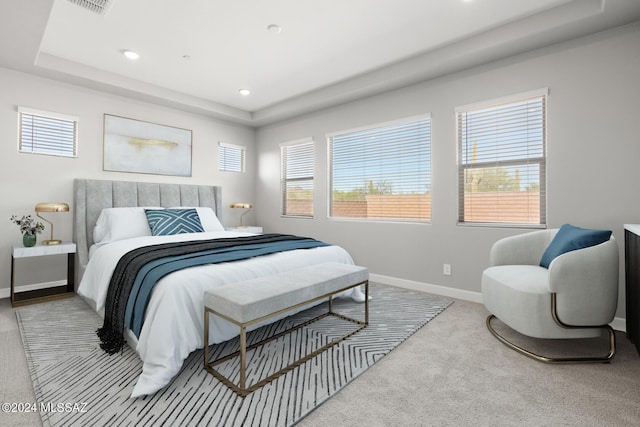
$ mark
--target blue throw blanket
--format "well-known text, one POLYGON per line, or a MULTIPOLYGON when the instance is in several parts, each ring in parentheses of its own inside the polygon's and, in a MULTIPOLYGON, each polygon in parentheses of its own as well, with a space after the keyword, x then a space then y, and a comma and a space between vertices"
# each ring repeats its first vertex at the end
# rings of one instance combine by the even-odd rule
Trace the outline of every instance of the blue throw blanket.
POLYGON ((135 249, 124 255, 117 264, 111 279, 106 300, 104 325, 96 332, 102 341, 101 347, 106 353, 113 354, 121 350, 124 344, 124 326, 129 327, 138 338, 142 328, 146 309, 154 286, 163 277, 177 270, 202 265, 240 260, 273 253, 298 249, 305 249, 329 245, 310 238, 279 234, 265 235, 171 243, 156 245, 135 249))

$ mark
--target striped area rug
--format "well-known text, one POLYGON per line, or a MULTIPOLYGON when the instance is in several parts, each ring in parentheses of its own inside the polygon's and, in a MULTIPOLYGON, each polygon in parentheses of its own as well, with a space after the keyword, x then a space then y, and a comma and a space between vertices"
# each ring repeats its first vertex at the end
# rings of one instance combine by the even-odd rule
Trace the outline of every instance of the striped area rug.
MULTIPOLYGON (((128 397, 143 366, 138 356, 127 346, 122 353, 110 356, 100 349, 95 331, 103 322, 80 297, 26 307, 16 311, 31 377, 44 426, 88 425, 151 426, 167 425, 250 426, 288 426, 294 424, 371 366, 452 303, 450 299, 371 283, 370 326, 244 398, 240 398, 203 369, 203 354, 200 349, 189 356, 180 372, 168 386, 151 396, 135 399, 128 397)), ((290 358, 294 359, 355 325, 331 316, 273 342, 250 355, 254 373, 276 370, 290 358)), ((254 331, 248 340, 259 340, 313 317, 326 309, 326 303, 254 331)), ((335 299, 334 311, 363 319, 363 304, 347 299, 335 299)), ((237 349, 238 340, 232 340, 213 347, 212 359, 237 349)), ((219 368, 232 377, 238 371, 232 362, 219 368)))

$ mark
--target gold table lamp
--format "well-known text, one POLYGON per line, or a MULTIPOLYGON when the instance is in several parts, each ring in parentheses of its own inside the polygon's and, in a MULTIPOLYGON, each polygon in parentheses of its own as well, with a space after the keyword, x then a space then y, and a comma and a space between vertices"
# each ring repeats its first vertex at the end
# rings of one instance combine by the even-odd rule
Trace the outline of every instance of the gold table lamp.
POLYGON ((69 205, 65 203, 57 202, 46 202, 44 203, 38 203, 35 208, 38 217, 50 224, 51 234, 50 240, 45 240, 41 243, 44 245, 53 245, 60 244, 62 240, 53 239, 53 223, 40 215, 40 212, 69 212, 69 205))
POLYGON ((240 219, 240 224, 241 225, 237 226, 243 228, 248 226, 243 225, 243 216, 248 213, 251 208, 252 208, 252 204, 248 203, 233 203, 229 206, 232 208, 237 208, 246 209, 246 211, 241 214, 240 219))

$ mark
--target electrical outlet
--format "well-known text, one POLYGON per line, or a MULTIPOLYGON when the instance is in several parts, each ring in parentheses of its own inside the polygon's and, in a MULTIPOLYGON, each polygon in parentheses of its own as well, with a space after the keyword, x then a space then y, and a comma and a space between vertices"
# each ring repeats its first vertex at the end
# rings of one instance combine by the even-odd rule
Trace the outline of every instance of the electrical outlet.
POLYGON ((443 264, 443 274, 447 276, 450 276, 451 274, 451 265, 449 264, 443 264))

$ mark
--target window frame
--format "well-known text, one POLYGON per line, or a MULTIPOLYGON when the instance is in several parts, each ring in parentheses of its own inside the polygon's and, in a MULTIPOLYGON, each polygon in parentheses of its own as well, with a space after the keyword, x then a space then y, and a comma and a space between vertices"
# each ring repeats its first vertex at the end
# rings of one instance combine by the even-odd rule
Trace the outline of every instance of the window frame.
POLYGON ((547 139, 548 117, 548 99, 549 91, 547 87, 539 89, 461 106, 455 108, 456 122, 456 135, 458 186, 457 224, 462 226, 483 227, 518 228, 538 229, 547 227, 546 196, 547 192, 546 187, 547 139), (542 156, 529 158, 522 157, 506 160, 480 162, 463 164, 462 131, 461 114, 477 110, 489 109, 503 105, 520 103, 537 98, 542 98, 542 110, 541 115, 542 123, 541 144, 542 156), (515 166, 524 164, 538 164, 539 170, 539 223, 492 221, 471 221, 465 220, 465 169, 479 169, 479 166, 492 167, 515 166))
MULTIPOLYGON (((67 158, 77 158, 79 149, 78 144, 79 139, 78 136, 79 121, 78 117, 70 115, 26 107, 18 106, 18 138, 17 145, 18 153, 26 154, 43 155, 67 158), (72 154, 67 154, 42 151, 37 148, 37 145, 32 141, 36 138, 32 138, 31 147, 31 149, 25 149, 24 136, 23 132, 25 127, 24 116, 31 116, 35 118, 54 120, 61 122, 73 124, 73 134, 72 141, 65 139, 64 144, 72 144, 72 154)), ((29 127, 33 130, 38 127, 32 125, 29 127)), ((59 144, 59 146, 62 151, 65 147, 59 144)))
POLYGON ((313 136, 299 139, 282 143, 279 144, 280 152, 280 198, 281 202, 280 213, 281 217, 286 218, 314 218, 315 214, 314 202, 315 200, 315 162, 316 158, 315 153, 315 142, 313 136), (311 181, 311 215, 287 213, 286 208, 287 193, 286 189, 289 182, 306 182, 311 181), (312 165, 311 175, 293 178, 287 178, 286 174, 288 158, 286 153, 289 147, 300 147, 306 145, 310 145, 312 156, 311 166, 312 165))
POLYGON ((330 220, 392 223, 415 224, 431 224, 433 216, 432 211, 433 192, 432 189, 432 170, 433 166, 432 157, 432 129, 433 125, 430 112, 388 121, 387 121, 359 127, 331 132, 325 135, 327 143, 327 174, 328 178, 327 211, 327 216, 330 220), (382 129, 396 125, 408 124, 423 120, 428 120, 428 181, 429 193, 431 197, 428 219, 389 217, 359 217, 333 216, 333 198, 334 176, 333 165, 334 161, 333 150, 333 138, 338 135, 343 135, 369 131, 377 129, 382 129))
MULTIPOLYGON (((220 141, 218 144, 218 170, 222 172, 245 173, 246 169, 246 163, 247 147, 242 145, 228 143, 220 141), (227 150, 236 150, 240 152, 240 170, 236 170, 228 168, 226 168, 223 164, 223 159, 227 157, 222 154, 227 150)), ((224 163, 226 166, 226 161, 224 163)))

